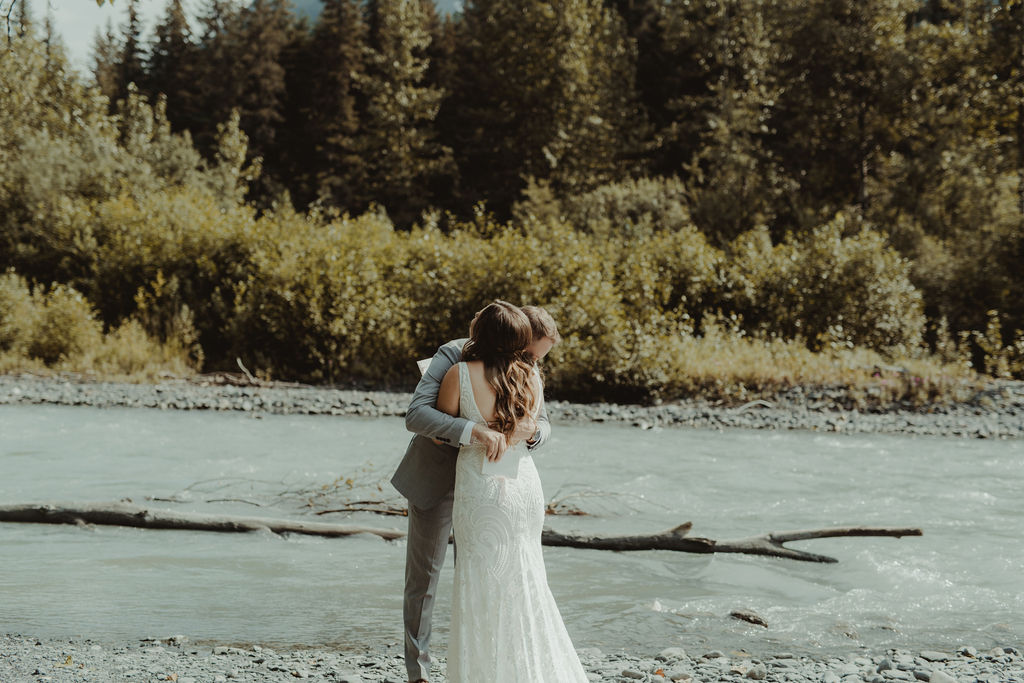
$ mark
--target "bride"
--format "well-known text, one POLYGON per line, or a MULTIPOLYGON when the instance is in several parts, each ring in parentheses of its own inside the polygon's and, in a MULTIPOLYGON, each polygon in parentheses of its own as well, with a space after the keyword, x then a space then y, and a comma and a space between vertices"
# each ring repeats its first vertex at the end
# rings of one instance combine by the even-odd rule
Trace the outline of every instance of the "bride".
POLYGON ((453 521, 457 550, 448 661, 448 680, 453 683, 499 683, 588 682, 548 586, 541 548, 544 500, 539 476, 524 441, 512 441, 518 422, 535 417, 543 400, 541 379, 526 348, 531 342, 531 325, 524 312, 512 305, 498 300, 481 310, 473 320, 461 362, 452 367, 442 380, 437 403, 439 410, 477 422, 485 422, 505 435, 509 446, 498 462, 489 462, 482 444, 462 446, 456 466, 453 521))

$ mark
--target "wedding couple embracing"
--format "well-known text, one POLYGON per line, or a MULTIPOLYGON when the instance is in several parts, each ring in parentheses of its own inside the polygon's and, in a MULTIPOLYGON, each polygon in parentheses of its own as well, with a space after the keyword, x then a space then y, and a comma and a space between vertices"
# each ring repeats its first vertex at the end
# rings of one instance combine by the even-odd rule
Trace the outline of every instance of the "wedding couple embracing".
POLYGON ((547 584, 541 542, 546 500, 530 453, 545 443, 551 430, 544 405, 542 380, 535 364, 560 340, 554 321, 544 309, 495 301, 477 313, 469 327, 469 339, 454 340, 440 347, 419 382, 406 415, 406 427, 415 434, 391 482, 408 500, 409 515, 404 603, 405 659, 409 681, 427 681, 430 664, 428 648, 436 587, 452 530, 457 545, 447 668, 450 683, 586 683, 587 679, 547 584))

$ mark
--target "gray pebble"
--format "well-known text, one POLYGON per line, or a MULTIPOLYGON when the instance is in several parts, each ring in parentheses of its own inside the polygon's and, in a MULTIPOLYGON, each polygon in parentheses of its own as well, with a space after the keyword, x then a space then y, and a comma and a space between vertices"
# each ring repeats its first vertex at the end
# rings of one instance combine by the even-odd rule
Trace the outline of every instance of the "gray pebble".
POLYGON ((675 647, 671 647, 663 650, 656 656, 657 660, 665 662, 673 662, 682 660, 687 658, 686 652, 683 648, 675 647))
POLYGON ((943 671, 939 670, 931 672, 930 683, 957 683, 957 679, 943 671))
POLYGON ((767 675, 767 669, 764 663, 757 662, 746 672, 746 677, 753 680, 764 680, 767 675))
POLYGON ((944 662, 953 658, 951 656, 944 653, 933 651, 921 651, 920 657, 930 662, 944 662))
POLYGON ((666 673, 666 676, 669 680, 683 682, 691 680, 693 678, 692 671, 677 669, 672 669, 666 673))

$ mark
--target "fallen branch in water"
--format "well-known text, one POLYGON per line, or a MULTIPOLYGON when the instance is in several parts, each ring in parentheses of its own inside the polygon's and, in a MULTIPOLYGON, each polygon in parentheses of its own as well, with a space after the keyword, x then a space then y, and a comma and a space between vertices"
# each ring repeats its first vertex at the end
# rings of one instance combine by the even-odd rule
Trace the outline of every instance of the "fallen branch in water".
POLYGON ((265 530, 280 534, 290 533, 331 537, 347 536, 365 533, 376 535, 387 540, 394 540, 407 536, 404 531, 393 529, 252 517, 213 515, 147 508, 129 503, 106 503, 104 504, 34 505, 0 506, 0 522, 110 525, 154 529, 167 529, 224 532, 241 532, 265 530))
POLYGON ((650 550, 666 550, 695 553, 738 553, 779 557, 810 562, 833 563, 839 561, 832 557, 791 549, 782 544, 792 541, 845 536, 885 536, 889 537, 920 536, 924 533, 918 528, 856 527, 839 527, 820 529, 770 533, 741 539, 721 541, 705 538, 687 536, 692 525, 689 521, 672 529, 654 535, 609 537, 599 536, 580 536, 566 535, 545 528, 542 541, 545 545, 621 551, 650 550))
MULTIPOLYGON (((280 534, 291 533, 335 537, 367 533, 389 540, 406 537, 406 532, 394 529, 251 517, 212 515, 152 509, 128 503, 56 505, 46 504, 0 506, 0 522, 115 525, 141 528, 233 532, 267 530, 280 534)), ((822 538, 852 536, 920 536, 923 532, 919 528, 844 527, 771 533, 740 539, 723 541, 687 536, 693 524, 687 522, 659 534, 611 537, 601 536, 575 536, 544 529, 542 539, 543 545, 619 551, 660 550, 696 553, 739 553, 787 558, 796 560, 829 563, 838 562, 834 558, 792 549, 784 546, 786 542, 822 538)))

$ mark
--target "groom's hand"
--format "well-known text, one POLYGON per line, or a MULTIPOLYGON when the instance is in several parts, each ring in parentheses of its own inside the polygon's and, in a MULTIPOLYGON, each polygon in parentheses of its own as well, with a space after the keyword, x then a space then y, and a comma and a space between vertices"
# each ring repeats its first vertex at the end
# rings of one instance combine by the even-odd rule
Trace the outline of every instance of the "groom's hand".
POLYGON ((513 444, 522 441, 529 441, 536 434, 538 427, 536 421, 530 417, 523 417, 518 423, 512 439, 513 444))
POLYGON ((486 424, 478 423, 474 425, 472 432, 472 438, 473 442, 483 444, 486 449, 486 455, 489 460, 494 461, 499 460, 507 446, 505 436, 501 433, 488 427, 486 424))

